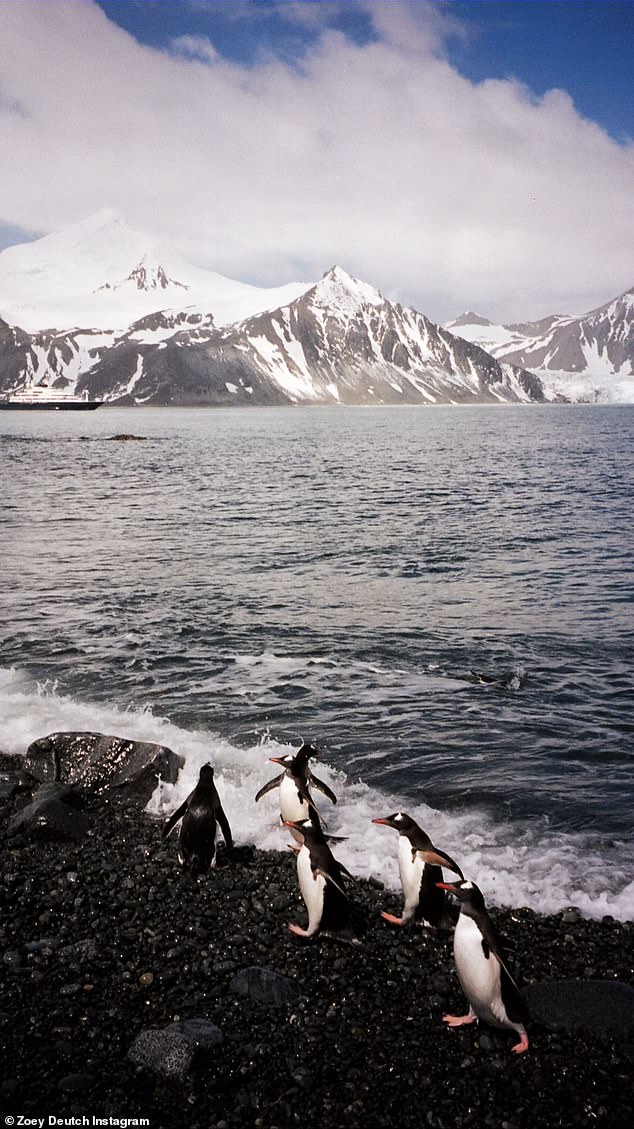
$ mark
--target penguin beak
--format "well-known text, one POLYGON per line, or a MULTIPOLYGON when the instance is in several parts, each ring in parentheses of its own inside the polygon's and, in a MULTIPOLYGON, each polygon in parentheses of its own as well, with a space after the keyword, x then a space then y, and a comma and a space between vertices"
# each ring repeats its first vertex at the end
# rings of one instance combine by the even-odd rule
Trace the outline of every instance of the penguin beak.
POLYGON ((375 818, 371 820, 373 824, 382 825, 390 827, 393 825, 387 818, 375 818))
POLYGON ((441 882, 434 883, 439 888, 447 891, 453 894, 458 895, 458 888, 454 884, 441 882))
POLYGON ((269 761, 273 763, 282 764, 283 762, 283 758, 281 757, 271 757, 270 756, 269 761))

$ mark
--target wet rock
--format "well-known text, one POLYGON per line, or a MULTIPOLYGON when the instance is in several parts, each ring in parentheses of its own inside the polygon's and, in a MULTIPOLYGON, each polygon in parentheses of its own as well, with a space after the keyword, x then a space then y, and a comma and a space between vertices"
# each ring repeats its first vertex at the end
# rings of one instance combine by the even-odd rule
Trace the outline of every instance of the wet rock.
POLYGON ((92 825, 91 819, 77 808, 77 797, 67 785, 51 784, 44 784, 36 792, 31 800, 9 819, 7 827, 9 835, 20 834, 58 840, 81 840, 86 836, 92 825))
POLYGON ((148 801, 160 778, 167 783, 175 783, 183 760, 166 746, 130 740, 121 737, 87 732, 52 733, 32 743, 28 748, 24 768, 38 780, 44 782, 56 781, 78 785, 101 795, 110 789, 124 789, 126 794, 142 802, 148 801))
POLYGON ((268 1003, 275 1007, 281 1007, 295 1002, 301 994, 301 990, 296 982, 281 974, 269 969, 257 966, 252 966, 241 970, 233 979, 230 984, 230 990, 257 1003, 268 1003))

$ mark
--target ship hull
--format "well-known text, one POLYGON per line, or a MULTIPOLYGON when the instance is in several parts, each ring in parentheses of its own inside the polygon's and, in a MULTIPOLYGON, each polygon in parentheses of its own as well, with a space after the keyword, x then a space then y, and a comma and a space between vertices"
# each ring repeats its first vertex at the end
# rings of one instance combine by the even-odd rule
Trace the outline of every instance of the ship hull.
POLYGON ((85 411, 94 410, 101 406, 102 402, 94 402, 86 401, 70 403, 56 403, 52 402, 46 403, 20 403, 8 401, 0 402, 0 410, 27 411, 85 411))

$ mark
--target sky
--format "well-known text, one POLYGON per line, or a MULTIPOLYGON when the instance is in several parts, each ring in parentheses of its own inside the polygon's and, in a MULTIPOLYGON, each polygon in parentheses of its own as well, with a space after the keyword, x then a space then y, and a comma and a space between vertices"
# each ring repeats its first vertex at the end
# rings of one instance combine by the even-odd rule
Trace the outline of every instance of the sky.
POLYGON ((0 0, 0 248, 63 228, 108 206, 119 210, 134 229, 158 236, 196 264, 262 287, 317 279, 336 262, 384 294, 442 323, 469 308, 495 321, 530 320, 554 313, 585 314, 634 285, 634 2, 630 0, 174 0, 0 0))

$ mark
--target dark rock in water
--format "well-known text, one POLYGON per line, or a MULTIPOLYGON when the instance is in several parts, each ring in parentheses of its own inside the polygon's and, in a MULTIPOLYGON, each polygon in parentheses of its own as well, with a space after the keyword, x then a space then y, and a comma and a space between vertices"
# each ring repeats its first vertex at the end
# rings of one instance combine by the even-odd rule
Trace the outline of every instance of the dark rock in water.
POLYGON ((230 989, 236 994, 247 997, 253 1002, 270 1004, 276 1007, 280 1007, 295 1002, 302 992, 296 982, 283 975, 276 972, 262 967, 253 966, 241 970, 233 979, 230 984, 230 989))
POLYGON ((569 979, 565 980, 551 980, 526 985, 523 994, 528 1004, 532 1019, 539 1021, 550 1027, 571 1030, 583 1028, 603 1036, 614 1035, 627 1036, 634 1033, 634 988, 618 981, 569 979))
POLYGON ((156 786, 159 776, 166 782, 175 783, 183 760, 166 746, 95 733, 72 732, 51 734, 32 743, 27 750, 24 767, 36 779, 43 782, 56 781, 75 784, 100 794, 110 789, 125 789, 126 794, 146 803, 156 786))
POLYGON ((70 840, 79 840, 85 837, 92 825, 91 819, 77 808, 77 798, 68 785, 54 784, 45 784, 37 790, 31 801, 9 819, 7 827, 9 835, 20 833, 53 839, 70 840))
POLYGON ((146 439, 146 437, 133 434, 121 433, 109 437, 109 441, 142 441, 146 439))
POLYGON ((223 1039, 222 1031, 206 1019, 193 1019, 172 1024, 162 1029, 154 1028, 141 1032, 128 1051, 128 1058, 134 1065, 148 1069, 161 1078, 184 1081, 192 1070, 198 1052, 220 1044, 223 1039))

